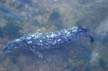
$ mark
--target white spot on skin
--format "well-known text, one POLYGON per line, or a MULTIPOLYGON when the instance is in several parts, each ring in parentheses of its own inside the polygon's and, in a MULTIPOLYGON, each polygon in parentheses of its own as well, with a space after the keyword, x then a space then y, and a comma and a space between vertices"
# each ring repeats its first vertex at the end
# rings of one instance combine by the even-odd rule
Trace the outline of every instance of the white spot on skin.
POLYGON ((63 31, 66 33, 69 31, 65 30, 63 31))
POLYGON ((38 36, 41 36, 42 34, 43 33, 38 33, 38 36))
POLYGON ((54 45, 58 42, 56 41, 54 41, 50 43, 53 45, 54 45))
POLYGON ((31 35, 31 37, 35 37, 35 35, 31 35))
POLYGON ((21 39, 17 39, 14 41, 19 42, 21 41, 21 39))
POLYGON ((59 42, 62 40, 60 39, 56 40, 59 42))
POLYGON ((34 36, 34 39, 38 38, 40 36, 35 35, 37 36, 34 36))
POLYGON ((48 35, 45 37, 49 38, 51 36, 48 35))
POLYGON ((26 42, 29 44, 30 44, 33 42, 31 41, 26 42))
POLYGON ((26 38, 29 40, 32 38, 29 36, 26 38))
POLYGON ((51 36, 52 38, 56 36, 56 35, 52 33, 51 36))
POLYGON ((70 35, 70 32, 67 32, 67 35, 70 35))
POLYGON ((42 40, 39 40, 39 42, 42 42, 42 40))
POLYGON ((72 27, 72 32, 77 32, 78 28, 79 27, 74 27, 73 29, 72 27))

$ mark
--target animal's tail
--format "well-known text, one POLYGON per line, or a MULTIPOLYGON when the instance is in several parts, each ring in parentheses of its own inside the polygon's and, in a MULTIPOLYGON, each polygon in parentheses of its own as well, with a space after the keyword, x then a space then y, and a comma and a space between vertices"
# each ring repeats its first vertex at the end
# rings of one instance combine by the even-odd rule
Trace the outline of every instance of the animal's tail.
POLYGON ((95 39, 93 38, 95 37, 93 33, 86 28, 79 26, 78 25, 79 31, 79 32, 83 32, 86 36, 87 37, 89 38, 91 43, 94 43, 95 39))

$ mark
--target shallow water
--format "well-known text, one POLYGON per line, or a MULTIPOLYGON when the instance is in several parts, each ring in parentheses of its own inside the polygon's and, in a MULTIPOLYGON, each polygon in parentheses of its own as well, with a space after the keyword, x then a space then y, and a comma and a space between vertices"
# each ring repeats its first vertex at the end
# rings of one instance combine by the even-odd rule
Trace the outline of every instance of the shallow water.
POLYGON ((108 34, 108 23, 107 25, 108 19, 108 1, 106 0, 98 0, 100 1, 94 0, 90 0, 92 1, 86 0, 37 0, 12 0, 8 1, 2 0, 0 2, 0 71, 107 71, 108 69, 108 57, 107 53, 108 49, 107 46, 108 46, 107 42, 108 42, 107 38, 108 34), (81 37, 81 40, 79 40, 72 42, 74 44, 65 45, 63 44, 59 46, 62 47, 66 47, 64 48, 55 49, 49 50, 43 50, 36 52, 36 55, 31 53, 28 53, 28 50, 23 53, 21 51, 20 55, 18 51, 9 54, 2 52, 2 50, 6 45, 7 43, 19 38, 23 36, 27 36, 29 34, 33 34, 38 32, 42 32, 46 33, 49 32, 62 31, 60 30, 71 28, 75 26, 78 26, 86 28, 92 34, 94 38, 94 42, 91 44, 89 40, 85 37, 81 37))

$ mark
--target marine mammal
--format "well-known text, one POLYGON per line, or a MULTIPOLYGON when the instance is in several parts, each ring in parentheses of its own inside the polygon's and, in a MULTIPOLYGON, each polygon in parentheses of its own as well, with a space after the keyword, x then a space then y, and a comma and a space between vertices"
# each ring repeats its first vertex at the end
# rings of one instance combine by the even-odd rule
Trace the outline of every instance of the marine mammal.
POLYGON ((76 44, 76 41, 78 44, 81 39, 81 37, 87 37, 89 40, 91 44, 94 40, 94 39, 93 37, 87 29, 80 27, 73 27, 73 28, 61 30, 61 31, 54 32, 44 33, 40 33, 30 34, 14 40, 13 41, 9 41, 6 45, 3 50, 5 52, 13 52, 14 50, 18 50, 23 51, 28 50, 32 52, 34 52, 42 50, 48 50, 60 48, 63 48, 64 44, 66 46, 73 44, 72 45, 76 44))

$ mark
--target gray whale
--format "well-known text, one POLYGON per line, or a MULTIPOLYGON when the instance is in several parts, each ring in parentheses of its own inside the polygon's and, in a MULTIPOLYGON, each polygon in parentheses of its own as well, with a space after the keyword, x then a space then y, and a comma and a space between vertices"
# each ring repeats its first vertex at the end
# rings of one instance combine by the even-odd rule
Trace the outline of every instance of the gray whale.
MULTIPOLYGON (((61 31, 54 32, 44 33, 38 33, 30 34, 14 40, 13 41, 9 41, 6 45, 3 50, 5 52, 15 52, 13 51, 17 52, 16 51, 20 53, 20 52, 24 52, 24 54, 26 50, 27 52, 29 51, 33 53, 35 53, 39 51, 47 51, 56 49, 60 50, 58 49, 68 48, 68 46, 74 47, 79 46, 80 46, 79 44, 83 41, 81 40, 85 40, 82 38, 84 38, 88 39, 89 43, 93 43, 94 41, 94 39, 90 32, 86 29, 81 27, 73 27, 73 28, 61 30, 61 31)), ((76 47, 75 49, 77 49, 76 47)))

